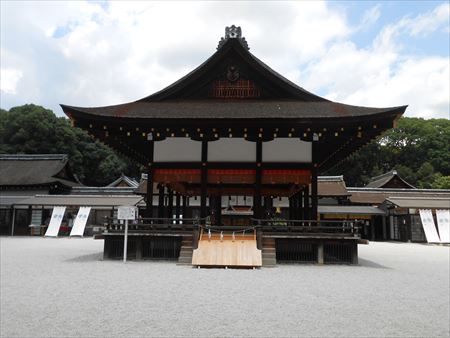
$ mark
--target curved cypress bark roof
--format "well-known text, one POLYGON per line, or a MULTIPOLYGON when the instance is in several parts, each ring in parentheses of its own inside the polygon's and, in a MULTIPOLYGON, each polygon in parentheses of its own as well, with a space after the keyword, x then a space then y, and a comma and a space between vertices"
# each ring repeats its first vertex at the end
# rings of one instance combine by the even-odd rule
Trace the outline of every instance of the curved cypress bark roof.
POLYGON ((147 146, 149 140, 159 141, 167 137, 189 137, 195 140, 213 140, 223 137, 240 137, 252 141, 258 140, 267 141, 279 137, 296 137, 309 142, 316 141, 314 165, 322 172, 372 140, 394 125, 396 120, 405 112, 407 106, 379 108, 355 106, 330 101, 306 90, 286 79, 249 52, 245 40, 239 36, 230 35, 222 39, 216 52, 202 64, 184 77, 158 92, 138 100, 122 104, 99 107, 80 107, 61 105, 65 113, 71 118, 75 125, 85 129, 92 135, 110 145, 116 150, 146 165, 149 160, 147 146))
POLYGON ((388 113, 400 114, 405 110, 406 106, 383 108, 373 108, 341 104, 329 101, 321 102, 308 102, 288 100, 269 101, 253 100, 235 100, 231 101, 217 100, 192 100, 188 101, 182 100, 172 100, 153 102, 139 101, 123 104, 102 107, 88 108, 61 105, 66 113, 71 116, 80 113, 102 117, 135 118, 140 119, 242 119, 266 118, 289 119, 311 119, 368 116, 388 113))
POLYGON ((364 187, 369 188, 398 188, 415 189, 415 187, 406 181, 400 176, 396 170, 391 171, 375 177, 372 177, 369 183, 364 187))
POLYGON ((313 94, 293 83, 269 67, 253 55, 236 39, 228 39, 216 52, 201 65, 179 80, 158 92, 133 102, 115 105, 99 107, 80 107, 61 105, 65 113, 72 118, 76 118, 78 114, 102 117, 112 117, 146 119, 192 119, 205 118, 210 119, 281 118, 308 119, 350 117, 376 115, 385 113, 390 114, 402 114, 407 106, 380 108, 375 108, 355 106, 334 102, 313 94), (223 74, 225 65, 229 63, 238 64, 245 70, 247 77, 253 77, 261 89, 261 98, 235 99, 212 98, 207 95, 207 86, 223 74))
POLYGON ((71 171, 68 165, 68 159, 67 155, 61 154, 44 154, 32 155, 18 154, 12 155, 2 154, 0 157, 0 186, 28 186, 49 185, 58 183, 68 187, 81 185, 76 180, 71 171))

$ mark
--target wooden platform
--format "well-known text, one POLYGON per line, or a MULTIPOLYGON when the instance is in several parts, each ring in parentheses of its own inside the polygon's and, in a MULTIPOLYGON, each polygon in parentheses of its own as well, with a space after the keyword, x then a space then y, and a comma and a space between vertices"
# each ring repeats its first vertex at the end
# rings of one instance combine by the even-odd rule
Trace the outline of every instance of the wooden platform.
POLYGON ((198 243, 198 248, 193 251, 192 261, 192 265, 206 267, 245 267, 249 268, 262 266, 262 252, 257 247, 256 237, 253 235, 236 235, 234 239, 229 235, 225 235, 221 238, 219 234, 213 234, 210 238, 206 235, 202 235, 198 243))

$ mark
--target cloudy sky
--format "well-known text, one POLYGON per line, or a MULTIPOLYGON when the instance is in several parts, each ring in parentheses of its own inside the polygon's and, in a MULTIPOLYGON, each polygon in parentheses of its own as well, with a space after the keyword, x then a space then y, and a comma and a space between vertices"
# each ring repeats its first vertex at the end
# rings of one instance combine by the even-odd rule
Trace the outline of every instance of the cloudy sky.
POLYGON ((380 2, 363 1, 359 2, 306 2, 167 2, 71 1, 26 2, 1 0, 1 107, 5 109, 27 103, 43 105, 62 115, 59 103, 82 106, 95 106, 115 104, 136 100, 167 86, 200 64, 214 52, 225 27, 233 24, 241 26, 252 53, 286 77, 308 90, 332 100, 354 105, 381 106, 409 105, 406 116, 449 118, 450 74, 449 62, 450 6, 448 1, 380 2))

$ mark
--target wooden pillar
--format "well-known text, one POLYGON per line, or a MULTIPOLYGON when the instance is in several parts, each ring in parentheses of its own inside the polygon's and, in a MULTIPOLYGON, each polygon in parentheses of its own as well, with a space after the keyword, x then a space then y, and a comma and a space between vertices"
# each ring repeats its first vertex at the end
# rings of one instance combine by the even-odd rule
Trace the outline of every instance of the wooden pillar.
POLYGON ((357 241, 352 241, 352 264, 357 265, 358 263, 358 245, 357 241))
POLYGON ((386 216, 382 215, 384 216, 381 216, 382 221, 382 225, 383 239, 385 242, 388 238, 387 237, 387 231, 386 220, 386 216))
POLYGON ((302 188, 299 192, 299 212, 298 210, 299 217, 302 221, 303 220, 305 219, 304 214, 304 189, 302 188))
POLYGON ((318 189, 317 170, 315 169, 312 170, 311 191, 311 213, 312 211, 311 219, 313 220, 317 220, 318 218, 318 189))
POLYGON ((106 260, 110 258, 110 250, 111 244, 109 236, 106 236, 104 240, 104 244, 103 259, 106 260))
POLYGON ((173 192, 169 187, 168 189, 168 195, 167 212, 167 218, 172 219, 173 217, 173 192))
POLYGON ((164 196, 165 188, 163 185, 159 185, 158 190, 159 188, 158 203, 158 218, 163 218, 164 216, 164 196))
POLYGON ((11 236, 14 236, 15 222, 16 214, 14 206, 11 206, 11 215, 12 213, 11 218, 11 236))
POLYGON ((33 211, 31 204, 28 208, 28 212, 27 214, 28 220, 28 224, 31 224, 32 222, 32 209, 33 211))
MULTIPOLYGON (((188 216, 188 208, 187 210, 188 204, 187 206, 188 200, 188 196, 183 196, 182 199, 182 209, 181 214, 182 212, 183 221, 186 218, 191 218, 189 217, 188 216)), ((184 224, 184 221, 183 222, 184 224)))
POLYGON ((289 205, 289 219, 294 219, 294 205, 293 196, 289 196, 291 197, 288 197, 289 205))
POLYGON ((268 219, 269 217, 270 219, 271 204, 271 200, 272 200, 270 196, 265 196, 264 199, 264 218, 268 219))
POLYGON ((206 141, 202 141, 202 146, 201 161, 202 159, 201 168, 201 193, 200 200, 201 204, 200 211, 200 217, 204 219, 207 215, 207 179, 208 181, 207 162, 208 142, 206 141))
POLYGON ((44 206, 41 206, 41 218, 40 225, 43 225, 45 220, 44 217, 44 206))
POLYGON ((222 198, 219 194, 219 196, 215 198, 215 208, 216 224, 220 226, 221 224, 222 226, 221 219, 221 215, 222 207, 221 202, 222 198))
POLYGON ((319 137, 314 135, 313 140, 311 147, 312 156, 311 179, 311 188, 310 195, 311 201, 310 199, 311 206, 310 211, 310 215, 309 219, 314 220, 318 220, 318 178, 317 180, 318 165, 317 161, 318 157, 318 147, 319 137))
MULTIPOLYGON (((179 219, 181 215, 181 195, 178 193, 176 193, 175 202, 175 217, 179 219)), ((178 221, 176 222, 179 224, 182 222, 178 221)))
POLYGON ((318 260, 318 264, 323 265, 324 263, 324 243, 325 242, 321 241, 318 243, 318 247, 317 250, 318 250, 317 254, 318 260))
POLYGON ((153 168, 154 154, 154 142, 151 138, 151 140, 149 140, 147 151, 148 149, 148 161, 146 171, 147 171, 146 192, 146 211, 145 213, 146 217, 151 218, 153 217, 153 180, 154 172, 153 168))
POLYGON ((407 223, 407 236, 408 242, 411 242, 412 240, 412 217, 410 213, 409 215, 409 211, 408 209, 408 214, 406 215, 407 223))
POLYGON ((267 211, 269 216, 272 217, 273 215, 273 198, 270 196, 268 196, 267 199, 268 204, 267 207, 268 210, 267 211))
POLYGON ((136 236, 136 245, 135 250, 136 248, 135 256, 136 254, 136 260, 142 260, 143 252, 143 237, 141 236, 136 236))
POLYGON ((254 218, 261 219, 261 199, 262 177, 262 141, 258 140, 256 144, 256 166, 255 185, 253 201, 253 212, 254 218))
POLYGON ((309 186, 307 185, 305 186, 304 195, 304 215, 305 215, 304 219, 307 220, 311 219, 310 205, 309 186))
MULTIPOLYGON (((371 241, 375 241, 375 223, 373 215, 370 219, 370 223, 371 235, 371 241)), ((367 222, 366 220, 365 222, 367 222)))
POLYGON ((294 196, 294 211, 295 219, 297 220, 301 219, 300 212, 300 194, 297 192, 294 196))

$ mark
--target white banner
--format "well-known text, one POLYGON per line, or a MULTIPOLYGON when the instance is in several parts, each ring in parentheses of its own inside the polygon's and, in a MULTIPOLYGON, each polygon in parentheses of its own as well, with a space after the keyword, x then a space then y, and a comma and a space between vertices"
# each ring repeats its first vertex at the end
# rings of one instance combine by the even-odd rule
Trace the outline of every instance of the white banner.
POLYGON ((436 212, 438 227, 440 238, 442 243, 450 243, 450 210, 436 210, 436 212))
POLYGON ((80 207, 75 220, 73 226, 71 230, 70 236, 83 236, 87 220, 88 220, 89 215, 91 208, 92 207, 80 207))
POLYGON ((51 218, 49 225, 45 234, 46 237, 57 237, 58 235, 61 224, 66 208, 67 207, 61 206, 54 206, 51 218))
POLYGON ((421 210, 423 209, 419 210, 423 228, 427 239, 428 243, 440 243, 440 239, 437 232, 431 210, 421 210))

